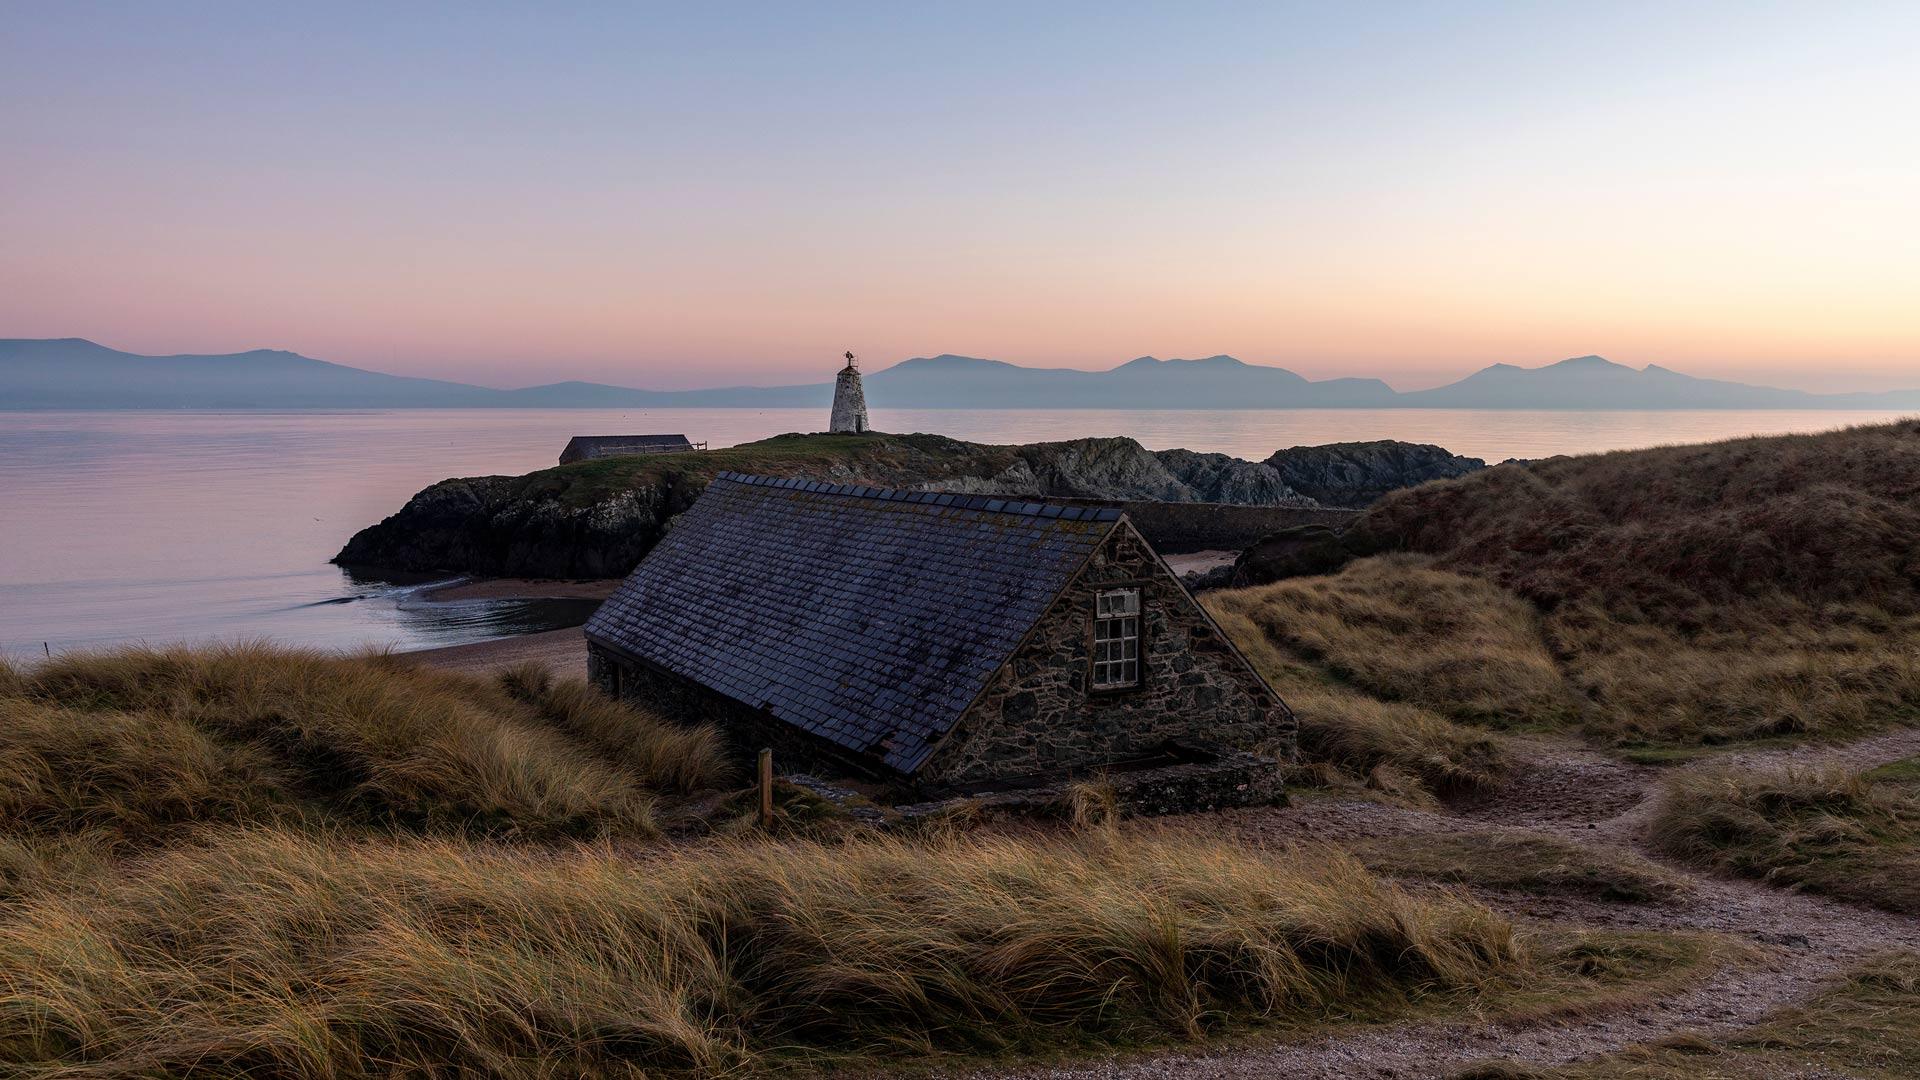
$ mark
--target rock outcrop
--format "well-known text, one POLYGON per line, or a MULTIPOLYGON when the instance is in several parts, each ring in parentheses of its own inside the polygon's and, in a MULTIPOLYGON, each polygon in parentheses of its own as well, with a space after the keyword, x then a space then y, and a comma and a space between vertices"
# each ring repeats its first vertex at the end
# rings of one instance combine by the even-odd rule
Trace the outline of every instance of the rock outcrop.
MULTIPOLYGON (((337 564, 373 570, 562 578, 616 577, 625 575, 719 472, 728 470, 898 488, 1017 496, 1313 508, 1319 504, 1289 485, 1272 465, 1181 450, 1150 452, 1130 438, 1110 438, 1005 446, 968 443, 938 435, 789 435, 722 450, 583 462, 518 477, 496 476, 442 481, 416 494, 398 513, 354 536, 334 559, 337 564)), ((1391 477, 1387 471, 1358 470, 1368 492, 1391 477)), ((1341 500, 1356 497, 1334 485, 1319 489, 1341 500)))
POLYGON ((1223 454, 1201 453, 1183 449, 1156 451, 1154 456, 1184 485, 1194 493, 1198 501, 1246 505, 1309 506, 1321 505, 1315 500, 1290 487, 1277 470, 1265 463, 1250 462, 1223 454))
POLYGON ((572 505, 556 495, 530 495, 518 489, 518 478, 500 476, 445 480, 418 493, 396 514, 354 536, 334 559, 339 565, 414 572, 454 572, 490 576, 565 578, 624 577, 661 536, 673 516, 687 508, 704 484, 651 486, 613 493, 585 505, 572 505))
POLYGON ((1323 525, 1303 525, 1278 532, 1263 538, 1241 553, 1220 584, 1236 588, 1265 584, 1286 578, 1333 573, 1357 556, 1355 545, 1342 529, 1323 525))
POLYGON ((1368 506, 1387 493, 1431 481, 1457 477, 1486 468, 1484 460, 1452 454, 1439 446, 1391 441, 1375 441, 1292 447, 1277 452, 1264 461, 1288 488, 1331 507, 1360 508, 1368 506))

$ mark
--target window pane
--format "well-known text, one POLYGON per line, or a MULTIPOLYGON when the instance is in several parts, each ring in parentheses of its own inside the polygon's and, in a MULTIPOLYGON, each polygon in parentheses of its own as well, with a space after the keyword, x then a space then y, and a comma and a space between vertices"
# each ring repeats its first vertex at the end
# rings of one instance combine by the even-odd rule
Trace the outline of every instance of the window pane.
POLYGON ((1138 589, 1107 590, 1096 594, 1096 617, 1094 625, 1091 670, 1094 686, 1102 688, 1116 688, 1137 685, 1140 680, 1139 649, 1140 623, 1140 593, 1138 589))

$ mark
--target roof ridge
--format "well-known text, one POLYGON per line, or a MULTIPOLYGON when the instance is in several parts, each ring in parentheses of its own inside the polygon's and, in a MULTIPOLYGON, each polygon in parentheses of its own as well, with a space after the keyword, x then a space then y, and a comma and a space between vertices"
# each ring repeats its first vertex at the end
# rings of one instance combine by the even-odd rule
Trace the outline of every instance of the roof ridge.
POLYGON ((743 484, 873 500, 925 504, 1003 514, 1075 521, 1118 521, 1124 513, 1118 508, 1070 506, 1030 498, 905 490, 862 485, 836 484, 800 478, 770 477, 723 470, 714 479, 743 484))

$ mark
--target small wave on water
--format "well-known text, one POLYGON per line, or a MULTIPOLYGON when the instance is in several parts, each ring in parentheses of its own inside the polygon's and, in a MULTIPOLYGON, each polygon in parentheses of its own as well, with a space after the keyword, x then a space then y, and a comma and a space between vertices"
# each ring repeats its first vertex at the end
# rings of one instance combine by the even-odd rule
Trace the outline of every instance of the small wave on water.
POLYGON ((465 576, 438 578, 421 582, 398 583, 381 579, 357 577, 350 572, 346 572, 347 581, 356 587, 355 591, 347 594, 289 605, 282 609, 287 611, 371 601, 392 601, 397 604, 404 604, 418 597, 432 603, 431 593, 466 583, 473 579, 465 576))

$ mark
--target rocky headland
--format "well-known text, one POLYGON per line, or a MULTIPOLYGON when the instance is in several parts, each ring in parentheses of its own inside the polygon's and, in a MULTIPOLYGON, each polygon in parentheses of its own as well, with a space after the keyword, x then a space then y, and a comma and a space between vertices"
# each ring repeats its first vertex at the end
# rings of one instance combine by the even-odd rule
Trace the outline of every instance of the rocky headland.
POLYGON ((1101 438, 1007 446, 971 443, 936 435, 786 435, 716 451, 601 459, 523 475, 448 479, 422 490, 394 515, 356 534, 332 561, 342 565, 378 570, 556 578, 599 578, 624 576, 718 473, 727 470, 898 488, 1033 497, 1314 508, 1365 507, 1386 491, 1482 469, 1485 463, 1431 446, 1386 442, 1291 448, 1260 462, 1183 450, 1149 451, 1130 438, 1101 438))

